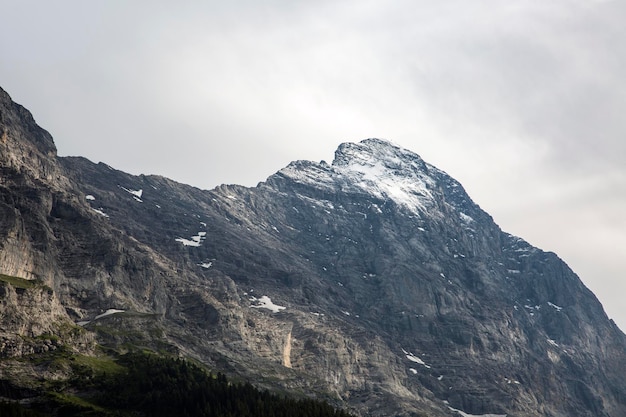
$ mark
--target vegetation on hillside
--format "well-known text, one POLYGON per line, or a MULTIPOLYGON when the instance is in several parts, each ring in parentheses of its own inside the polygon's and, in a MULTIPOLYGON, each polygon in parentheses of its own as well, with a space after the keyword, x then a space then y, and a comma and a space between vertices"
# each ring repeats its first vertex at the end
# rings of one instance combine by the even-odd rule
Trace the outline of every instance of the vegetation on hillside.
POLYGON ((0 274, 0 284, 9 284, 18 289, 27 289, 37 287, 44 287, 46 288, 42 282, 38 280, 29 280, 24 278, 2 274, 0 274))
POLYGON ((114 360, 105 358, 99 359, 80 356, 70 358, 75 377, 62 386, 52 387, 42 399, 32 403, 28 408, 14 402, 0 402, 0 415, 4 417, 42 417, 55 416, 98 417, 158 417, 162 416, 225 417, 250 417, 254 416, 275 417, 351 417, 346 411, 336 410, 326 402, 304 398, 296 399, 258 390, 249 383, 230 383, 222 373, 214 375, 185 360, 161 356, 149 352, 135 351, 119 356, 114 360))

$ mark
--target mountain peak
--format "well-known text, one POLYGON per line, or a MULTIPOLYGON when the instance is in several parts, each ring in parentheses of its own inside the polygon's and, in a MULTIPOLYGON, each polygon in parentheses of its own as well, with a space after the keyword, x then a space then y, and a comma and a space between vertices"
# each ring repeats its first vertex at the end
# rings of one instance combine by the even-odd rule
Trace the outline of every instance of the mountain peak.
POLYGON ((423 213, 434 206, 433 192, 439 188, 442 172, 423 161, 417 154, 381 139, 366 139, 357 143, 347 142, 340 145, 336 151, 332 166, 322 162, 318 164, 310 161, 296 161, 277 173, 278 176, 286 177, 296 183, 305 184, 326 192, 348 191, 360 194, 369 194, 372 199, 384 202, 392 202, 415 214, 423 213))
POLYGON ((408 163, 418 163, 424 164, 423 160, 416 154, 395 144, 388 140, 375 138, 369 138, 356 143, 349 142, 343 143, 339 146, 335 153, 335 159, 332 165, 341 166, 352 160, 357 160, 365 162, 374 159, 396 168, 403 162, 408 163))
POLYGON ((429 206, 433 198, 432 191, 436 187, 436 182, 430 175, 428 166, 417 154, 380 139, 366 139, 357 144, 351 143, 344 143, 337 149, 333 167, 337 172, 350 180, 357 187, 384 201, 389 200, 414 212, 423 211, 429 206))

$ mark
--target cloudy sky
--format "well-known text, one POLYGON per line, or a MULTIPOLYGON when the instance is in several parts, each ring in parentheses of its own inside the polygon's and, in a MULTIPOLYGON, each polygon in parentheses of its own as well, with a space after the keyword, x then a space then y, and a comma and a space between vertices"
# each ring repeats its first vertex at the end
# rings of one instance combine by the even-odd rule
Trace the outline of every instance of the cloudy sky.
POLYGON ((596 294, 611 317, 626 330, 626 119, 626 2, 603 0, 456 0, 212 1, 168 1, 0 0, 0 84, 15 100, 30 109, 41 126, 53 133, 60 155, 81 155, 132 173, 159 174, 206 189, 226 182, 253 186, 294 159, 331 160, 339 143, 373 137, 385 138, 411 150, 458 179, 473 198, 503 229, 563 258, 596 294))

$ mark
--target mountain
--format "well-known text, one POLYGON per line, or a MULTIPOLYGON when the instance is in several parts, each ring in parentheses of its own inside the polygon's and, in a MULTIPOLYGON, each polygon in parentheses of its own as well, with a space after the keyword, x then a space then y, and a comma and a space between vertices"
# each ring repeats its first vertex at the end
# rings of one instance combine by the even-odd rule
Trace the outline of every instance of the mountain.
POLYGON ((41 395, 49 381, 64 381, 76 376, 76 367, 59 365, 58 352, 84 359, 137 348, 185 358, 256 386, 289 395, 319 398, 357 414, 379 416, 626 416, 626 337, 608 317, 599 302, 561 259, 499 229, 493 219, 472 201, 458 182, 411 152, 377 138, 340 145, 331 164, 297 160, 252 188, 225 184, 208 192, 158 176, 134 176, 80 157, 58 157, 51 135, 37 126, 31 114, 0 89, 0 311, 0 396, 23 400, 41 395))

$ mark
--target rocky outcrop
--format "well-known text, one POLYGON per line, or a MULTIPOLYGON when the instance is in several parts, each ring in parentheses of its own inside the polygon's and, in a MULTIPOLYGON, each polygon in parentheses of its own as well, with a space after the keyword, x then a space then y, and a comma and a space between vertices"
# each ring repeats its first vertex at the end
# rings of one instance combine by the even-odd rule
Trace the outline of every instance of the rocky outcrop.
MULTIPOLYGON (((250 380, 258 386, 325 398, 367 415, 428 415, 587 416, 620 416, 626 414, 626 338, 606 316, 596 298, 558 257, 501 231, 490 216, 474 204, 458 182, 409 151, 377 139, 340 145, 332 164, 296 161, 255 187, 222 186, 208 192, 155 176, 133 176, 82 158, 57 158, 50 136, 35 125, 30 114, 1 94, 0 129, 3 133, 0 190, 0 273, 39 281, 40 303, 32 289, 26 300, 10 285, 4 286, 1 322, 23 323, 6 329, 15 341, 29 330, 33 335, 55 333, 54 323, 79 322, 102 343, 112 346, 132 343, 192 357, 214 368, 250 380), (39 315, 22 315, 16 320, 6 312, 36 304, 51 306, 39 315)), ((17 347, 10 352, 25 354, 24 348, 17 347)))
POLYGON ((36 124, 30 112, 20 105, 13 102, 8 94, 0 87, 0 161, 2 161, 2 181, 9 177, 12 171, 27 174, 26 178, 33 181, 44 180, 50 183, 56 183, 61 187, 62 179, 56 161, 56 148, 50 134, 36 124))
POLYGON ((70 320, 64 308, 59 302, 51 289, 40 282, 2 275, 0 275, 0 322, 2 326, 0 330, 0 359, 43 353, 62 348, 68 348, 77 352, 88 352, 94 348, 94 338, 70 320))

